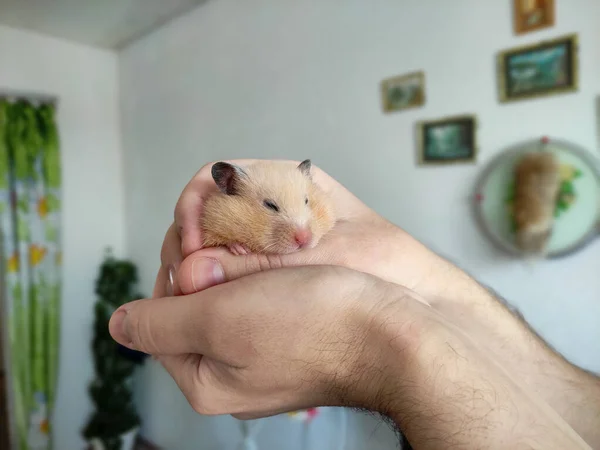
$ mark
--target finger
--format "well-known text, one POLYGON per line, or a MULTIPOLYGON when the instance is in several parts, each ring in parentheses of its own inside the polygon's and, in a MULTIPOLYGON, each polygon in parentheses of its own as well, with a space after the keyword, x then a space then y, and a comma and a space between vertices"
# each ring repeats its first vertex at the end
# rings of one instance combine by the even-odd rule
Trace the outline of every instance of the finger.
POLYGON ((159 273, 160 281, 157 276, 157 283, 160 294, 156 296, 168 296, 179 295, 181 292, 176 283, 177 272, 183 258, 181 252, 181 240, 177 231, 175 223, 172 223, 166 233, 164 238, 160 256, 162 269, 159 273))
POLYGON ((191 302, 189 297, 168 297, 137 300, 122 306, 114 312, 109 322, 109 331, 112 337, 122 345, 152 355, 171 355, 189 353, 199 353, 203 346, 196 335, 191 332, 192 324, 202 324, 202 319, 198 316, 199 308, 191 302))
POLYGON ((202 356, 197 354, 186 354, 182 355, 161 355, 157 359, 171 376, 185 397, 193 408, 198 412, 196 408, 199 402, 199 395, 198 390, 201 383, 197 383, 198 379, 199 368, 202 356))
MULTIPOLYGON (((209 194, 217 191, 216 185, 212 177, 211 171, 214 161, 203 166, 186 185, 176 204, 174 215, 177 232, 181 240, 181 251, 184 258, 193 252, 200 249, 202 245, 201 227, 200 220, 203 201, 209 194)), ((256 160, 244 159, 239 160, 224 160, 233 164, 246 165, 256 160)))
POLYGON ((303 410, 315 407, 324 406, 330 406, 328 405, 323 405, 314 401, 306 401, 300 404, 295 404, 292 406, 288 405, 276 409, 275 410, 271 404, 261 409, 254 409, 249 412, 235 413, 230 415, 239 420, 253 420, 267 418, 279 415, 303 410))
POLYGON ((186 355, 166 355, 158 358, 162 365, 171 376, 184 395, 190 405, 197 413, 205 415, 218 415, 227 413, 229 399, 224 397, 230 397, 236 394, 230 390, 222 390, 219 381, 206 376, 206 371, 201 371, 202 355, 194 354, 188 354, 186 355))
POLYGON ((210 370, 203 356, 194 354, 187 355, 174 355, 162 356, 158 359, 172 377, 188 401, 190 405, 197 413, 205 415, 220 415, 247 410, 249 401, 245 398, 244 394, 230 384, 230 377, 221 377, 210 370))
POLYGON ((251 353, 250 342, 245 338, 252 323, 252 307, 245 302, 239 306, 239 299, 252 292, 237 283, 228 283, 203 292, 184 296, 153 298, 133 301, 122 306, 114 312, 109 322, 109 331, 114 340, 129 348, 153 355, 174 355, 192 353, 202 354, 232 366, 239 366, 251 353))
POLYGON ((213 286, 259 272, 286 267, 324 264, 326 255, 313 249, 297 253, 281 255, 251 254, 238 256, 231 254, 226 248, 207 248, 195 252, 184 260, 179 267, 176 283, 183 294, 190 294, 202 291, 213 286))
POLYGON ((166 297, 166 291, 167 274, 165 269, 161 266, 160 266, 156 275, 156 279, 154 282, 154 287, 152 290, 152 298, 161 297, 166 297))

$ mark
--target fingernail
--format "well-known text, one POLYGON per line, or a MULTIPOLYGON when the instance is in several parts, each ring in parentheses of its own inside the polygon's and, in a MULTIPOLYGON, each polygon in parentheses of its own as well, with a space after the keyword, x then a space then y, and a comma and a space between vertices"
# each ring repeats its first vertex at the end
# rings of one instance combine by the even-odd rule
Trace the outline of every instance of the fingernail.
POLYGON ((127 311, 124 309, 120 309, 114 313, 110 322, 110 331, 113 336, 113 338, 122 344, 128 346, 132 346, 132 342, 128 332, 127 323, 127 311))
POLYGON ((166 295, 169 296, 173 296, 174 294, 174 287, 175 273, 175 269, 173 265, 168 266, 168 279, 166 283, 166 295))
POLYGON ((210 258, 198 258, 193 261, 191 270, 192 272, 192 284, 195 292, 225 281, 225 277, 223 269, 221 265, 217 260, 210 258))

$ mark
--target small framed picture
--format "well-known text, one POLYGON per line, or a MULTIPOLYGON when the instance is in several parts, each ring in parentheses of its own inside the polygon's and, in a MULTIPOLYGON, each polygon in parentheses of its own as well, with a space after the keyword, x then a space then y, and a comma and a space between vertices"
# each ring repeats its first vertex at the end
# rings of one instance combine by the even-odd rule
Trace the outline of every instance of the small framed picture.
POLYGON ((424 72, 418 71, 386 79, 381 82, 381 91, 383 111, 387 113, 422 106, 425 102, 425 79, 424 72))
POLYGON ((553 26, 555 22, 555 0, 513 0, 514 30, 516 34, 522 34, 553 26))
POLYGON ((501 102, 505 102, 576 91, 578 87, 578 39, 576 33, 551 40, 507 50, 499 53, 497 57, 498 82, 499 96, 501 102))
POLYGON ((476 136, 477 120, 474 115, 458 115, 435 120, 417 122, 417 133, 418 161, 420 165, 459 163, 471 163, 476 161, 477 151, 477 141, 476 136))

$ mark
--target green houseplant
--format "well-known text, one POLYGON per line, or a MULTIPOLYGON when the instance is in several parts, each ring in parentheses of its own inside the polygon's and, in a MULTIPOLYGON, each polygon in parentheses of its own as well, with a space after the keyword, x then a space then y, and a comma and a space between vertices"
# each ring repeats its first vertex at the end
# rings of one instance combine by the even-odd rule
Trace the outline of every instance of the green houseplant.
POLYGON ((130 450, 125 442, 124 436, 136 433, 141 421, 133 402, 133 394, 131 389, 132 375, 137 365, 142 364, 147 355, 129 350, 115 342, 108 332, 108 323, 113 312, 123 304, 144 297, 135 291, 135 286, 138 280, 137 268, 131 261, 115 259, 107 250, 107 254, 100 268, 95 290, 98 298, 95 304, 94 336, 92 342, 95 376, 89 387, 89 393, 95 408, 84 429, 82 434, 95 450, 130 450))

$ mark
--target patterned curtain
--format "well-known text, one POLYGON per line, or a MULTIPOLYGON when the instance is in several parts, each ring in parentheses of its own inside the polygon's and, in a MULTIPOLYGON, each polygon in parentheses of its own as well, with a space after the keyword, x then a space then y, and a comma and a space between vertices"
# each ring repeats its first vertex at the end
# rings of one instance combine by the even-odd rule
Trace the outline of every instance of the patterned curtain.
POLYGON ((17 443, 20 450, 51 449, 50 419, 57 380, 61 286, 60 199, 61 182, 59 140, 55 118, 55 106, 45 104, 37 106, 26 101, 11 102, 0 99, 0 217, 5 287, 4 297, 6 316, 8 332, 8 347, 10 378, 17 443))

